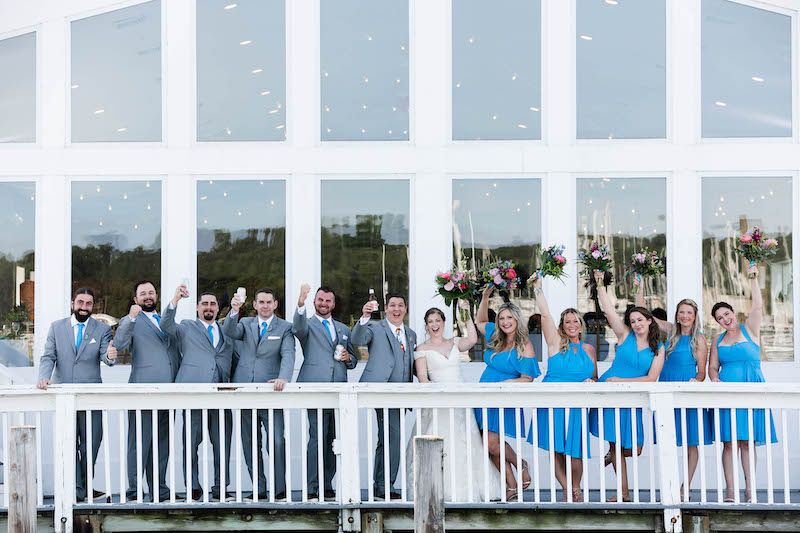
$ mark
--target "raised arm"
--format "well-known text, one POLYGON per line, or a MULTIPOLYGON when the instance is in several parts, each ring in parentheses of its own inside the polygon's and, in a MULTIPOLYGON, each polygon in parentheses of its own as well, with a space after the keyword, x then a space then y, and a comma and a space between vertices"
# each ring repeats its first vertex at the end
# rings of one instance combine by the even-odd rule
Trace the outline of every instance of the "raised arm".
POLYGON ((233 296, 231 303, 231 309, 224 321, 222 328, 223 334, 229 338, 239 340, 243 340, 244 336, 244 326, 239 319, 241 315, 239 315, 241 307, 244 303, 240 298, 238 294, 233 296))
POLYGON ((708 356, 708 344, 703 334, 697 334, 697 352, 696 356, 697 368, 697 376, 689 381, 704 382, 706 375, 706 370, 709 357, 708 356))
MULTIPOLYGON (((642 277, 640 274, 636 274, 634 280, 634 286, 639 288, 636 293, 635 300, 634 302, 636 306, 648 309, 645 303, 643 287, 642 286, 642 277)), ((674 327, 672 323, 660 319, 656 317, 653 317, 662 332, 668 334, 671 332, 674 327)))
POLYGON ((173 298, 170 303, 164 311, 162 317, 160 324, 162 331, 172 338, 180 340, 180 336, 181 332, 178 324, 175 320, 177 310, 177 306, 180 299, 189 294, 188 289, 185 285, 181 285, 177 288, 173 298))
POLYGON ((720 382, 721 380, 719 374, 720 366, 717 343, 718 342, 719 334, 713 337, 711 347, 708 365, 708 376, 712 382, 720 382))
POLYGON ((467 333, 466 337, 460 338, 458 341, 458 350, 462 352, 466 351, 473 347, 478 341, 478 337, 476 327, 469 313, 469 303, 465 300, 460 300, 458 303, 459 308, 466 311, 467 316, 466 325, 466 329, 467 333))
POLYGON ((489 299, 494 289, 494 285, 490 283, 483 291, 481 301, 479 305, 476 318, 477 324, 476 323, 477 329, 480 333, 485 335, 485 331, 486 325, 489 321, 488 306, 489 299))
POLYGON ((755 264, 749 267, 748 274, 756 274, 751 280, 751 292, 752 304, 750 312, 745 324, 750 333, 759 339, 760 335, 760 330, 763 314, 763 300, 758 278, 759 270, 755 264))
POLYGON ((548 303, 541 287, 542 283, 542 278, 538 276, 534 283, 534 293, 536 302, 542 318, 542 329, 548 349, 549 355, 551 356, 558 352, 560 346, 561 338, 551 313, 548 303))
POLYGON ((597 287, 598 299, 600 306, 610 326, 616 335, 618 344, 623 342, 630 330, 622 321, 614 308, 606 288, 603 283, 603 273, 598 270, 594 270, 594 276, 597 287))

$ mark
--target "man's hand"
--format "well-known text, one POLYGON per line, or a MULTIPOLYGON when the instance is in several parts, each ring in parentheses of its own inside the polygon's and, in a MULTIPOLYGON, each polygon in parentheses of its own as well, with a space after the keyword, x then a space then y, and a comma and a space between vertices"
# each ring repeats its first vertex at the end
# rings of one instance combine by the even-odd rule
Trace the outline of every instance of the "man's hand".
POLYGON ((373 312, 377 310, 379 305, 377 301, 371 300, 366 303, 362 308, 362 318, 369 318, 373 312))
POLYGON ((114 340, 110 341, 108 346, 106 355, 107 357, 110 361, 114 361, 117 357, 118 353, 117 348, 113 346, 113 341, 114 340))
POLYGON ((268 381, 268 383, 274 383, 274 390, 277 391, 282 391, 287 383, 287 380, 286 380, 282 378, 276 378, 278 379, 273 379, 268 381))
POLYGON ((244 303, 244 301, 240 298, 238 294, 237 294, 235 295, 234 295, 231 301, 231 308, 233 313, 238 313, 241 307, 244 303))
POLYGON ((182 284, 177 287, 174 297, 171 302, 173 307, 177 307, 178 302, 184 297, 189 297, 189 291, 186 285, 182 284))
POLYGON ((309 285, 305 283, 301 285, 299 298, 298 299, 298 307, 303 307, 305 304, 308 295, 311 289, 309 285))
POLYGON ((131 319, 135 319, 140 314, 142 310, 141 306, 135 304, 130 307, 129 315, 131 319))
POLYGON ((351 357, 349 351, 345 348, 343 348, 339 353, 340 361, 343 362, 348 363, 351 361, 351 357))
POLYGON ((44 379, 37 381, 37 386, 39 389, 46 390, 49 385, 51 384, 50 380, 44 379))

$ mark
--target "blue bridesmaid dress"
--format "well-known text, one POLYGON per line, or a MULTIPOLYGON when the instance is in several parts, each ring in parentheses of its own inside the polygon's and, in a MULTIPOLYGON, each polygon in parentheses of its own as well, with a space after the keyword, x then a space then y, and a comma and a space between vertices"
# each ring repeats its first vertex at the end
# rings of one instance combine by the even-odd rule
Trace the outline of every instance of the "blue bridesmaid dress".
MULTIPOLYGON (((650 368, 652 361, 656 354, 648 347, 638 351, 636 337, 633 332, 629 332, 624 342, 617 347, 615 357, 611 367, 600 377, 599 381, 604 383, 609 377, 634 378, 646 376, 650 368)), ((630 408, 619 408, 618 413, 621 445, 622 449, 632 449, 633 434, 630 408)), ((611 408, 604 408, 602 413, 603 421, 604 439, 609 442, 616 442, 615 410, 611 408)), ((641 408, 636 408, 637 442, 638 446, 643 446, 644 440, 644 430, 641 408)), ((596 436, 600 436, 598 415, 597 410, 592 410, 590 424, 591 433, 596 436)))
MULTIPOLYGON (((668 354, 659 378, 660 382, 687 382, 697 376, 697 364, 692 354, 691 341, 692 335, 682 335, 673 351, 668 354)), ((686 409, 687 429, 687 443, 690 447, 699 445, 700 439, 697 409, 686 409)), ((704 428, 704 444, 711 444, 713 440, 712 426, 709 411, 703 409, 701 417, 704 428)), ((675 409, 676 442, 678 446, 683 446, 683 418, 680 409, 675 409)))
MULTIPOLYGON (((717 342, 718 356, 721 367, 719 374, 721 382, 766 382, 761 369, 760 352, 760 347, 752 340, 744 326, 740 325, 740 329, 747 340, 730 346, 721 346, 720 344, 726 333, 722 333, 717 342)), ((730 409, 720 409, 720 426, 721 440, 727 442, 734 440, 749 440, 750 436, 749 432, 748 409, 736 409, 736 426, 737 434, 732 434, 730 409)), ((754 431, 753 440, 756 445, 764 445, 766 441, 766 414, 764 409, 753 409, 752 424, 754 431)), ((770 410, 771 443, 778 442, 771 411, 770 410)))
MULTIPOLYGON (((595 367, 591 359, 580 344, 570 343, 566 350, 549 357, 547 372, 542 382, 582 382, 593 377, 595 367)), ((554 432, 553 439, 555 452, 578 458, 582 457, 582 429, 581 408, 571 408, 569 414, 568 421, 565 420, 565 408, 553 408, 553 417, 554 432)), ((538 430, 538 447, 545 450, 550 450, 549 414, 547 408, 538 408, 537 412, 538 430)), ((527 439, 529 443, 533 444, 533 426, 529 431, 527 439)), ((589 445, 588 427, 586 432, 587 454, 589 445)))
MULTIPOLYGON (((487 366, 478 382, 485 383, 499 382, 518 378, 523 374, 536 378, 541 374, 536 358, 527 358, 518 356, 516 349, 497 353, 487 348, 483 357, 487 366)), ((517 409, 503 409, 505 436, 516 437, 516 425, 514 414, 517 409)), ((487 420, 486 427, 488 431, 500 434, 499 408, 489 408, 487 412, 487 420)), ((487 323, 485 327, 485 337, 488 345, 494 335, 495 323, 487 323)), ((474 410, 478 427, 483 431, 483 422, 482 409, 476 408, 474 410)), ((519 414, 521 433, 525 434, 525 423, 522 409, 518 409, 519 414)))

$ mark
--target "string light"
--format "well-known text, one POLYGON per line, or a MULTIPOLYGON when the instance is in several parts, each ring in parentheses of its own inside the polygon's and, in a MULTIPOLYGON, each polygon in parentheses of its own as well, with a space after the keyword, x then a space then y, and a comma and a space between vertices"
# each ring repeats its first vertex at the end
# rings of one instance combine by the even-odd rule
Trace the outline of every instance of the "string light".
POLYGON ((261 68, 256 68, 251 71, 251 73, 256 74, 261 72, 264 70, 261 68))
POLYGON ((762 77, 758 76, 752 76, 751 79, 756 82, 762 83, 766 80, 762 77))
POLYGON ((94 111, 94 114, 97 115, 104 113, 106 111, 103 109, 98 109, 94 111))
POLYGON ((269 90, 267 90, 260 93, 263 96, 271 94, 271 91, 269 90))
POLYGON ((74 84, 70 87, 73 89, 76 89, 80 87, 80 85, 78 84, 74 84))
POLYGON ((236 3, 232 3, 232 4, 227 5, 222 9, 229 10, 233 9, 237 7, 237 5, 236 3))
POLYGON ((122 132, 128 131, 126 130, 129 128, 125 127, 120 127, 122 128, 118 128, 116 131, 121 133, 122 132))
POLYGON ((722 101, 715 101, 715 105, 716 105, 720 107, 727 107, 728 104, 722 101))
POLYGON ((580 39, 588 41, 590 41, 594 39, 590 36, 586 35, 582 35, 581 34, 580 39))
POLYGON ((541 110, 537 107, 529 107, 529 110, 536 112, 538 112, 541 110))
POLYGON ((242 46, 245 46, 251 44, 252 44, 252 40, 245 40, 238 43, 242 46))

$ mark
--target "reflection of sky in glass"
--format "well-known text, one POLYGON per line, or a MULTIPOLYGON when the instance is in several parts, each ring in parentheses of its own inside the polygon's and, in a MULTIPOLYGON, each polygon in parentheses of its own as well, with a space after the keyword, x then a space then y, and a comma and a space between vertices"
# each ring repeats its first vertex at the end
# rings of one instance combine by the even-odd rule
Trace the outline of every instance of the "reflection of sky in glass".
POLYGON ((254 229, 277 228, 285 226, 285 183, 281 180, 202 180, 197 182, 197 202, 198 252, 209 252, 214 244, 214 231, 220 230, 231 233, 231 240, 235 241, 245 237, 248 230, 254 229))
POLYGON ((228 0, 200 0, 197 4, 197 85, 198 141, 285 140, 285 0, 238 0, 234 3, 228 0))
POLYGON ((0 182, 0 226, 3 230, 0 234, 0 255, 12 261, 21 259, 25 254, 33 251, 35 242, 35 183, 7 182, 0 182))
POLYGON ((158 141, 162 140, 161 127, 161 1, 156 0, 71 22, 71 82, 72 142, 137 141, 158 141))
POLYGON ((603 0, 579 0, 577 7, 577 137, 585 139, 606 138, 666 138, 666 13, 664 0, 640 0, 609 3, 603 0))
POLYGON ((703 200, 703 237, 721 238, 738 235, 756 225, 765 231, 783 233, 791 230, 792 220, 792 179, 785 177, 770 178, 766 177, 722 177, 720 178, 703 178, 703 200))
POLYGON ((612 235, 634 235, 644 237, 666 233, 665 198, 665 178, 582 178, 577 180, 577 209, 578 231, 580 235, 602 235, 610 244, 612 235))
POLYGON ((788 137, 792 136, 791 31, 791 16, 784 15, 724 0, 702 0, 702 137, 788 137))
POLYGON ((12 75, 4 75, 0 88, 0 142, 36 142, 36 33, 29 33, 0 41, 0 72, 12 75))
POLYGON ((321 137, 323 141, 348 140, 407 140, 409 136, 409 55, 408 0, 321 0, 320 64, 321 68, 321 137))
POLYGON ((453 5, 452 52, 453 84, 452 137, 457 140, 498 139, 541 139, 541 6, 539 0, 496 0, 492 3, 481 0, 454 0, 453 5))
POLYGON ((356 235, 357 216, 375 215, 384 217, 380 235, 389 245, 407 245, 409 241, 409 184, 407 180, 323 180, 321 190, 322 226, 341 234, 356 235))
POLYGON ((117 250, 126 251, 141 246, 148 250, 160 248, 161 219, 161 180, 143 181, 76 181, 72 183, 72 245, 83 247, 90 245, 112 244, 117 250))
POLYGON ((454 244, 463 248, 490 249, 506 246, 532 245, 541 241, 541 211, 540 207, 541 185, 539 179, 508 179, 482 180, 461 179, 453 181, 453 218, 454 244))

